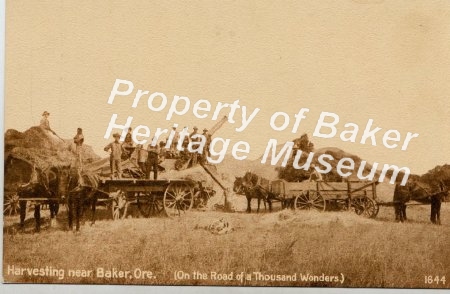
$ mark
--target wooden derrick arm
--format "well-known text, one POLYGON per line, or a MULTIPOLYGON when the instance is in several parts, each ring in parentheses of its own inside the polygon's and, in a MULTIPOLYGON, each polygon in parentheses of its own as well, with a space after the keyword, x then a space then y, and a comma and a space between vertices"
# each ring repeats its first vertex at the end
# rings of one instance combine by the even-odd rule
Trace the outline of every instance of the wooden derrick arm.
POLYGON ((221 128, 224 123, 229 119, 227 118, 229 117, 225 116, 220 120, 209 130, 209 134, 212 136, 217 130, 221 128))
POLYGON ((199 164, 202 166, 202 167, 213 180, 220 186, 223 191, 225 199, 224 206, 227 211, 229 208, 227 202, 228 204, 227 198, 228 192, 228 188, 226 188, 214 174, 202 163, 199 164))

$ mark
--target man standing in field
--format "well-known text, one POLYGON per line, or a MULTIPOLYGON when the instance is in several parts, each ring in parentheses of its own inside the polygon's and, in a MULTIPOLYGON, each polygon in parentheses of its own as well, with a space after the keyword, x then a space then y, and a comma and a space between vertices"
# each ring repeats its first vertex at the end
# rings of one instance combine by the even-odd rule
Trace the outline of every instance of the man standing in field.
POLYGON ((406 211, 406 202, 410 201, 413 193, 414 189, 416 189, 418 183, 415 181, 414 177, 409 177, 406 184, 403 187, 398 179, 401 177, 398 177, 396 183, 394 191, 393 200, 394 204, 395 220, 398 222, 403 222, 407 220, 406 211))
POLYGON ((148 151, 147 164, 146 171, 147 175, 147 179, 150 179, 150 175, 152 170, 154 174, 154 180, 157 180, 158 172, 158 167, 160 150, 160 146, 155 141, 155 146, 152 146, 152 143, 149 144, 147 150, 148 151))
POLYGON ((114 141, 107 145, 104 149, 104 151, 108 151, 111 150, 110 155, 111 179, 120 179, 121 177, 121 159, 122 155, 124 152, 122 145, 119 141, 120 137, 120 133, 115 133, 114 135, 113 133, 114 141))

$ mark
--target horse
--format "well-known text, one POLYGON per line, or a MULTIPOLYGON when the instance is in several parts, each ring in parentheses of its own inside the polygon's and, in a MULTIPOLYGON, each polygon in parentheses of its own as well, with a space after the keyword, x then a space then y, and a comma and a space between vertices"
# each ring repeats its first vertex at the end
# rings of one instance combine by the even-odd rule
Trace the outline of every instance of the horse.
MULTIPOLYGON (((64 180, 62 182, 62 172, 63 167, 59 166, 53 166, 44 171, 35 167, 33 167, 30 181, 26 184, 19 187, 17 192, 22 201, 20 201, 20 226, 23 230, 26 215, 27 205, 27 198, 48 198, 45 202, 49 205, 51 225, 52 224, 59 210, 59 204, 65 192, 64 180)), ((43 202, 34 202, 34 208, 35 230, 39 233, 41 225, 41 216, 40 212, 43 202)))
POLYGON ((64 179, 66 180, 67 192, 68 216, 68 222, 69 230, 73 231, 73 221, 75 224, 77 233, 80 229, 80 221, 82 214, 83 207, 86 202, 90 202, 92 214, 91 215, 91 225, 95 224, 95 216, 99 190, 98 189, 98 179, 96 175, 86 172, 74 167, 69 169, 68 176, 64 179))
POLYGON ((407 220, 406 211, 406 203, 411 200, 417 201, 426 204, 431 204, 430 221, 434 224, 441 225, 440 214, 441 203, 444 198, 448 196, 448 190, 442 182, 432 184, 428 184, 415 180, 410 180, 403 186, 397 184, 395 188, 393 199, 394 204, 395 220, 399 222, 403 222, 407 220))
POLYGON ((274 195, 266 188, 261 185, 261 183, 264 179, 248 171, 243 177, 236 177, 233 187, 233 191, 236 193, 245 195, 247 199, 247 212, 251 213, 251 198, 257 198, 258 204, 257 212, 259 212, 261 200, 263 200, 264 206, 267 210, 266 201, 269 205, 269 211, 272 211, 272 200, 274 199, 274 195))

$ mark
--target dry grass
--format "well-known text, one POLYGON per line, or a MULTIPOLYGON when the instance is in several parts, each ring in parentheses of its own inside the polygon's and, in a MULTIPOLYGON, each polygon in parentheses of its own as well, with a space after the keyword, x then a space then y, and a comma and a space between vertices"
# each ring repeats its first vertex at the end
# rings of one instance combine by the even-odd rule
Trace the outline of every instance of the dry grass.
MULTIPOLYGON (((210 212, 190 212, 183 218, 169 219, 160 217, 148 219, 136 218, 115 222, 106 218, 97 222, 95 226, 83 225, 81 234, 76 234, 57 228, 48 228, 46 223, 41 233, 12 233, 11 229, 5 228, 4 247, 4 279, 9 282, 137 284, 260 285, 348 287, 437 287, 423 283, 425 275, 448 275, 450 266, 450 207, 447 203, 442 210, 443 226, 430 225, 428 219, 429 207, 416 206, 408 209, 410 222, 403 224, 392 222, 393 208, 381 208, 378 219, 366 219, 349 212, 328 212, 324 213, 283 211, 255 214, 210 212), (56 268, 94 270, 98 267, 113 268, 132 271, 136 268, 150 270, 156 274, 156 279, 141 280, 118 278, 109 279, 93 278, 65 278, 61 280, 49 277, 27 277, 6 275, 7 265, 26 267, 39 267, 52 266, 56 268), (245 273, 262 272, 268 274, 290 274, 337 275, 341 273, 346 277, 344 283, 308 282, 293 282, 231 281, 195 280, 191 279, 180 281, 173 278, 175 272, 180 270, 190 274, 194 272, 245 273), (234 231, 225 235, 215 235, 204 229, 213 221, 223 217, 232 224, 234 231)), ((65 213, 60 215, 59 223, 65 225, 65 213)), ((446 284, 438 287, 449 287, 450 275, 446 284)), ((6 219, 6 224, 11 223, 11 219, 6 219)))

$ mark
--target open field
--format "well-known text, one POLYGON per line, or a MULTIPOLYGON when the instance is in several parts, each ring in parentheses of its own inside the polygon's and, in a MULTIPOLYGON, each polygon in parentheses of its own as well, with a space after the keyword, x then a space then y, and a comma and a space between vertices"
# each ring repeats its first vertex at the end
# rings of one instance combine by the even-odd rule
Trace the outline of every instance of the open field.
MULTIPOLYGON (((381 207, 377 219, 366 219, 349 212, 327 212, 323 213, 287 210, 270 213, 253 214, 191 211, 181 218, 171 219, 161 217, 149 218, 131 218, 120 221, 109 220, 109 212, 99 211, 100 219, 93 227, 87 223, 82 226, 80 235, 66 231, 65 211, 58 215, 58 226, 50 228, 47 218, 41 233, 32 233, 33 221, 28 221, 26 233, 18 233, 11 224, 19 218, 5 218, 4 239, 4 279, 9 282, 139 284, 256 285, 348 287, 430 287, 449 288, 450 282, 450 203, 444 203, 442 210, 442 226, 431 225, 428 220, 430 206, 415 206, 408 208, 410 222, 401 224, 393 222, 393 208, 381 207), (56 276, 33 276, 8 274, 8 267, 43 268, 47 266, 64 270, 64 277, 60 279, 56 276), (206 227, 218 218, 224 218, 233 226, 233 232, 223 235, 212 234, 206 227), (131 276, 106 278, 97 277, 97 268, 131 271, 131 276), (283 281, 257 280, 254 271, 266 274, 288 275, 297 281, 283 281), (92 270, 90 277, 68 277, 69 269, 92 270), (446 277, 446 282, 426 284, 424 279, 428 275, 446 277), (218 280, 211 272, 226 274, 234 279, 229 281, 218 280), (139 270, 153 272, 151 277, 138 279, 139 270), (190 275, 180 280, 173 278, 178 270, 190 275), (205 273, 207 279, 194 279, 193 271, 205 273), (308 274, 318 276, 315 281, 301 281, 308 274), (335 276, 340 280, 331 282, 323 281, 325 276, 335 276), (241 272, 248 273, 250 279, 236 280, 241 272)), ((278 279, 289 279, 286 275, 278 279)))

